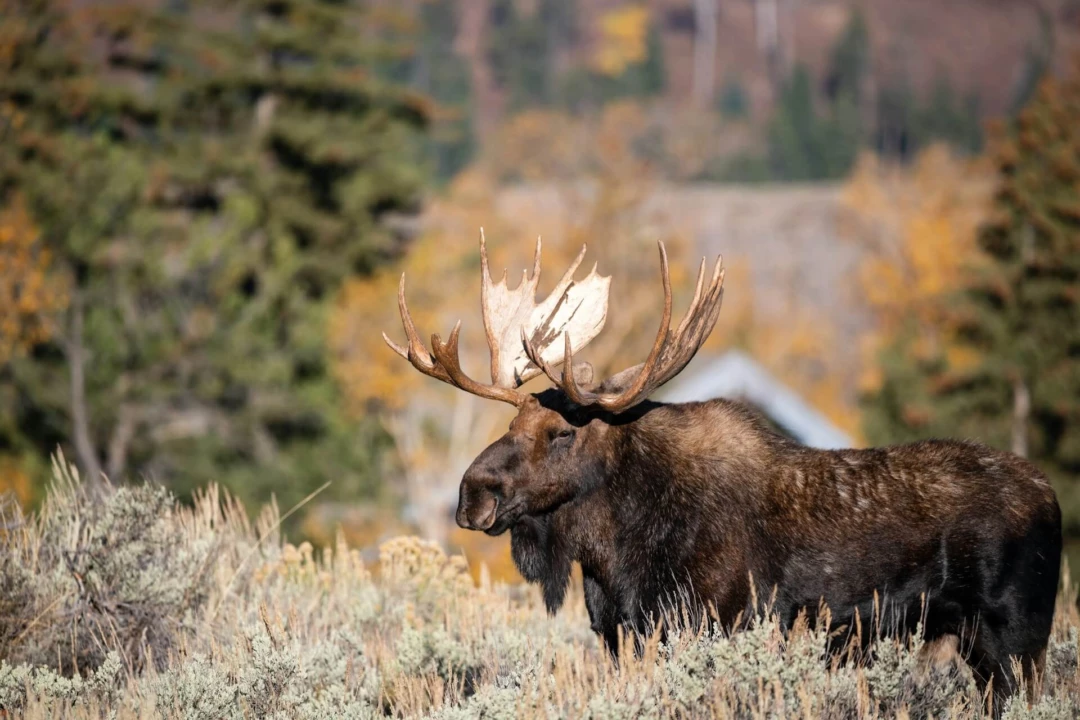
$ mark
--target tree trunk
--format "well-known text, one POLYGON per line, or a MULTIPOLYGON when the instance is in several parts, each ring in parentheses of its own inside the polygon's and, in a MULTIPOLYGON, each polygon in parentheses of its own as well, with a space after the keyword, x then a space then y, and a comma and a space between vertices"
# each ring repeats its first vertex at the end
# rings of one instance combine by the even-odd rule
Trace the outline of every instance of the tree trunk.
POLYGON ((84 309, 82 296, 76 288, 72 296, 70 333, 66 344, 70 378, 70 396, 73 440, 84 478, 91 488, 97 488, 101 481, 102 470, 90 432, 85 385, 85 350, 83 342, 84 309))
POLYGON ((756 36, 758 51, 767 56, 771 56, 779 45, 778 14, 777 0, 754 0, 756 36))
POLYGON ((780 40, 780 17, 779 0, 754 0, 756 37, 758 51, 764 56, 769 79, 775 93, 778 93, 786 78, 783 68, 782 54, 780 40))
POLYGON ((1028 457, 1028 423, 1031 407, 1030 391, 1023 379, 1017 378, 1013 384, 1013 411, 1012 434, 1012 452, 1022 457, 1028 457))
MULTIPOLYGON (((1031 408, 1030 392, 1022 374, 1018 373, 1013 382, 1013 412, 1012 435, 1012 451, 1022 457, 1028 457, 1028 420, 1031 408)), ((1035 231, 1030 223, 1026 223, 1021 230, 1020 245, 1020 259, 1024 266, 1030 265, 1034 261, 1035 241, 1035 231)), ((1019 279, 1015 289, 1015 301, 1019 307, 1024 307, 1024 287, 1023 280, 1019 279)))
POLYGON ((473 131, 477 143, 482 145, 494 131, 498 115, 499 103, 493 77, 487 61, 486 48, 490 9, 490 0, 472 0, 461 4, 458 33, 455 39, 455 50, 468 60, 474 111, 473 131))
POLYGON ((137 425, 136 411, 128 405, 120 405, 118 420, 109 443, 106 468, 107 476, 112 480, 117 480, 122 475, 126 468, 127 455, 128 447, 135 433, 137 425))
POLYGON ((711 108, 715 83, 715 69, 717 40, 718 0, 695 0, 695 32, 692 89, 693 101, 698 108, 711 108))

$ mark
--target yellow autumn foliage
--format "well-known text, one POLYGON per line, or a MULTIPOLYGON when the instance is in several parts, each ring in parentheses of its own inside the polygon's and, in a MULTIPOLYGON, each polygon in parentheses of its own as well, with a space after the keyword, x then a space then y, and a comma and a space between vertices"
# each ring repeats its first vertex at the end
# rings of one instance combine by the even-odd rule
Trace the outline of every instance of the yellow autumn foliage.
POLYGON ((496 178, 503 182, 567 180, 616 170, 644 172, 648 175, 662 176, 668 181, 695 181, 712 165, 739 154, 765 151, 751 122, 724 119, 714 113, 699 112, 686 108, 674 111, 669 107, 639 100, 624 99, 608 102, 595 113, 572 115, 552 109, 533 109, 520 112, 505 120, 490 137, 485 138, 482 166, 496 178))
POLYGON ((21 198, 16 196, 9 206, 0 210, 0 363, 48 339, 56 331, 56 315, 67 306, 66 286, 53 270, 50 252, 41 241, 40 234, 21 198))
POLYGON ((629 4, 609 10, 600 16, 598 28, 598 38, 592 58, 592 65, 597 72, 613 77, 621 74, 627 67, 644 61, 647 55, 647 35, 649 24, 649 10, 644 4, 629 4))
POLYGON ((866 253, 860 268, 856 290, 874 314, 876 329, 866 340, 863 347, 865 371, 860 380, 860 389, 870 392, 880 385, 881 377, 876 369, 879 350, 913 322, 918 333, 908 349, 914 359, 944 358, 952 369, 961 372, 975 366, 979 359, 968 350, 954 347, 943 310, 948 304, 948 296, 961 288, 979 260, 976 244, 977 229, 988 216, 995 178, 984 158, 961 159, 942 146, 933 146, 923 151, 910 168, 891 166, 871 155, 862 157, 845 189, 844 200, 856 219, 852 235, 866 253))
POLYGON ((33 485, 30 476, 18 458, 12 456, 0 455, 0 499, 10 493, 23 508, 28 507, 34 496, 33 485))
POLYGON ((500 179, 533 181, 571 176, 580 171, 589 150, 580 130, 581 121, 555 110, 533 109, 516 114, 501 125, 490 141, 484 162, 484 170, 500 179))

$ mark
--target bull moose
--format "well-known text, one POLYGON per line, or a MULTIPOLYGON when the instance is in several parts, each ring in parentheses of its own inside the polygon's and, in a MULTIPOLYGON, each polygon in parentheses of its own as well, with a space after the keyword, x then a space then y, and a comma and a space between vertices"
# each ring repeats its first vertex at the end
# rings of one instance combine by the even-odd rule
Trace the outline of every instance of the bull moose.
POLYGON ((665 405, 647 397, 685 367, 714 328, 722 304, 724 273, 720 258, 707 282, 703 258, 693 299, 683 321, 672 328, 672 295, 665 247, 659 244, 664 301, 659 331, 646 361, 594 385, 591 367, 574 356, 604 328, 610 279, 593 271, 580 281, 574 278, 585 248, 545 300, 536 304, 542 244, 537 240, 533 270, 516 289, 492 281, 481 232, 481 305, 491 360, 491 384, 475 381, 463 372, 459 358, 459 321, 445 342, 435 333, 428 352, 408 314, 403 274, 397 299, 408 345, 387 344, 422 373, 478 396, 512 404, 519 409, 507 432, 476 457, 461 481, 456 520, 461 527, 498 535, 510 530, 513 560, 526 580, 540 584, 549 613, 563 604, 574 560, 580 563, 591 626, 613 650, 621 629, 642 632, 677 598, 690 599, 724 625, 757 612, 754 598, 771 597, 771 610, 787 628, 803 610, 815 619, 823 602, 835 626, 855 627, 887 605, 889 616, 911 630, 920 622, 928 641, 963 642, 969 664, 983 688, 993 678, 994 695, 1001 697, 1016 687, 1009 657, 1019 658, 1026 676, 1041 669, 1053 619, 1062 543, 1060 506, 1044 474, 1020 457, 968 441, 936 440, 872 449, 820 450, 803 446, 771 430, 752 410, 726 399, 665 405), (543 373, 555 387, 528 395, 517 388, 543 373))

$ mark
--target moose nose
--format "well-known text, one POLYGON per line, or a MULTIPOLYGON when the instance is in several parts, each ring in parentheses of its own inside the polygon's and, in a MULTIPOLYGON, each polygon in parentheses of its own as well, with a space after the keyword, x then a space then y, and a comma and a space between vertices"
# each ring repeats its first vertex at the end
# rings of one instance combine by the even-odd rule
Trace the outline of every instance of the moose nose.
POLYGON ((456 516, 457 524, 464 529, 487 530, 495 523, 501 501, 507 499, 507 485, 500 478, 487 475, 467 473, 462 482, 456 516))
POLYGON ((460 502, 456 515, 457 524, 464 529, 485 530, 491 527, 495 523, 499 501, 495 495, 489 495, 480 502, 469 504, 460 502))

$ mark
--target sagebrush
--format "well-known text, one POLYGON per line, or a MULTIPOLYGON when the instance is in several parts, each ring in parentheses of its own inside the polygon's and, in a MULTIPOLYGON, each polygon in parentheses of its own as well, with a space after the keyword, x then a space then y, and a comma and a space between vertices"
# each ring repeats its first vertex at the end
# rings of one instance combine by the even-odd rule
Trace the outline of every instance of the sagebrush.
MULTIPOLYGON (((271 505, 252 524, 237 503, 211 485, 189 508, 178 506, 165 490, 150 485, 109 487, 91 492, 59 461, 48 499, 35 516, 24 516, 10 505, 0 529, 0 709, 22 717, 123 718, 486 718, 769 718, 982 717, 987 707, 963 663, 927 663, 919 637, 879 639, 864 657, 826 660, 827 633, 800 625, 785 636, 768 616, 735 635, 691 627, 645 641, 641 657, 626 652, 615 665, 593 637, 579 590, 557 616, 549 616, 533 588, 472 581, 465 560, 417 538, 398 538, 382 544, 378 566, 368 569, 358 551, 340 542, 317 553, 307 542, 295 548, 276 533, 280 515, 271 505)), ((1075 594, 1063 589, 1043 678, 1031 704, 1019 695, 1003 710, 1007 719, 1080 717, 1080 677, 1075 594)))

